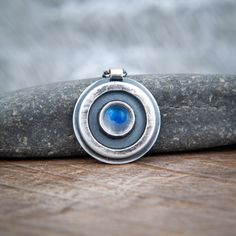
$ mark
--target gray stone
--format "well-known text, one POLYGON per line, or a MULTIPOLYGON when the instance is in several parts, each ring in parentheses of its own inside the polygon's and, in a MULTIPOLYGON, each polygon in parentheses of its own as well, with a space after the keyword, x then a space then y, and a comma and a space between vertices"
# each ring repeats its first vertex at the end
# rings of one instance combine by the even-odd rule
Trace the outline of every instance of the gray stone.
MULTIPOLYGON (((236 143, 236 76, 224 75, 196 75, 178 74, 176 75, 145 75, 131 76, 132 79, 136 79, 147 87, 152 92, 159 104, 162 118, 162 123, 160 135, 151 152, 162 152, 192 150, 227 145, 236 143)), ((26 157, 39 156, 43 157, 52 156, 81 156, 85 154, 75 137, 72 126, 72 115, 74 106, 81 92, 91 83, 97 79, 92 79, 88 80, 83 80, 63 82, 25 89, 0 95, 0 157, 26 157)))

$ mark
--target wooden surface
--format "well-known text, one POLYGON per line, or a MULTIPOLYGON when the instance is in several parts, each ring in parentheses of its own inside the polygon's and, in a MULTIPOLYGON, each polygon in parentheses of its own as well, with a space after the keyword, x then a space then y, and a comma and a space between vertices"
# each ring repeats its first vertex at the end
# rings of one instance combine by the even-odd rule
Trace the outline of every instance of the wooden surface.
POLYGON ((117 166, 101 164, 91 158, 83 158, 43 160, 0 160, 0 235, 97 235, 119 235, 123 236, 130 235, 215 235, 236 235, 236 149, 232 147, 228 149, 177 154, 167 154, 146 157, 135 163, 117 166))

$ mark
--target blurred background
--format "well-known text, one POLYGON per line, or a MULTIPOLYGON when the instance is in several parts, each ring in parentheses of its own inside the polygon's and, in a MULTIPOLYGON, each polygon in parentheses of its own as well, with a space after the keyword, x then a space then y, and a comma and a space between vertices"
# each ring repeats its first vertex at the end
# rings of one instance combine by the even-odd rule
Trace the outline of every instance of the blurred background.
POLYGON ((58 81, 87 78, 100 76, 103 71, 110 67, 125 67, 130 74, 147 73, 221 73, 236 74, 236 0, 159 0, 127 1, 115 0, 111 1, 105 0, 40 0, 28 1, 20 0, 1 0, 0 5, 0 92, 5 92, 31 86, 58 81))

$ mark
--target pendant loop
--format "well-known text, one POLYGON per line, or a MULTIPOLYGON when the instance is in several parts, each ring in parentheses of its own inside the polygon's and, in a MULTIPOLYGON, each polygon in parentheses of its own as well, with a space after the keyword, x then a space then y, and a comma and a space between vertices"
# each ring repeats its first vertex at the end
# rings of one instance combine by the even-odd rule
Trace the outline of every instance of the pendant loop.
POLYGON ((110 78, 110 81, 123 81, 123 77, 126 77, 127 76, 127 72, 123 69, 110 69, 106 71, 105 70, 102 76, 104 78, 110 78))

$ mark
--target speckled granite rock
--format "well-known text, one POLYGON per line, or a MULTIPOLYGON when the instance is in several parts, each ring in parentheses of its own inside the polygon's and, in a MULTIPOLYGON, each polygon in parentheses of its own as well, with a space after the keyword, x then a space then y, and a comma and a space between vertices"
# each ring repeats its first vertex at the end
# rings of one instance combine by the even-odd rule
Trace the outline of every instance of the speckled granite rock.
MULTIPOLYGON (((162 116, 162 125, 160 135, 158 140, 151 151, 153 152, 172 151, 191 150, 231 144, 236 144, 236 76, 208 75, 192 75, 181 74, 177 75, 150 75, 130 76, 142 83, 151 90, 159 104, 162 116)), ((74 106, 80 94, 94 79, 84 80, 56 83, 38 87, 30 88, 6 94, 0 96, 0 157, 6 157, 59 156, 84 155, 85 153, 78 143, 73 132, 72 125, 72 114, 74 106)))

